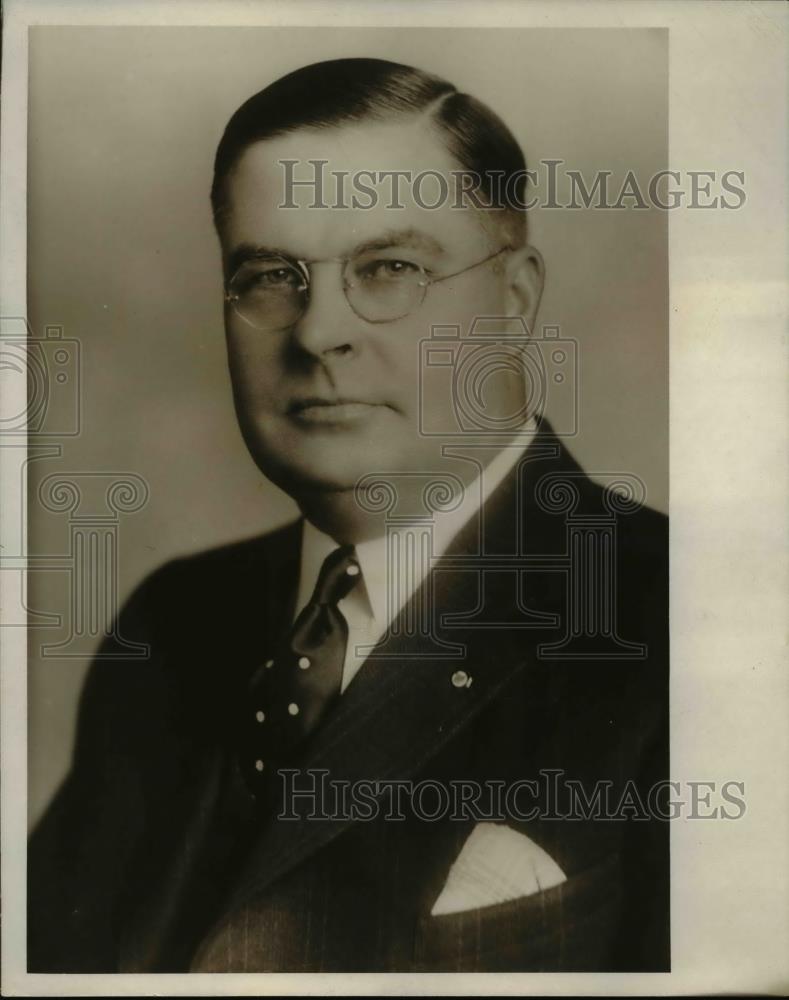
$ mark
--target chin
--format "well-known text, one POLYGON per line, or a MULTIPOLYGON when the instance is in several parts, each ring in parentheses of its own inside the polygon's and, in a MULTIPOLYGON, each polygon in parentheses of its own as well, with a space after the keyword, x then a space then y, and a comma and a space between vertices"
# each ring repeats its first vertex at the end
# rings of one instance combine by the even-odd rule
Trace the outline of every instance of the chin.
POLYGON ((351 491, 360 477, 370 470, 369 465, 365 466, 358 453, 350 454, 347 448, 342 451, 324 447, 317 456, 313 449, 282 451, 253 452, 256 463, 266 477, 296 499, 304 493, 351 491))
POLYGON ((411 434, 398 433, 394 426, 371 426, 351 428, 341 433, 326 429, 306 431, 286 421, 265 427, 247 422, 241 426, 247 446, 262 474, 295 499, 307 493, 352 491, 363 476, 374 474, 401 473, 421 468, 424 464, 435 467, 435 462, 424 463, 419 441, 411 434))

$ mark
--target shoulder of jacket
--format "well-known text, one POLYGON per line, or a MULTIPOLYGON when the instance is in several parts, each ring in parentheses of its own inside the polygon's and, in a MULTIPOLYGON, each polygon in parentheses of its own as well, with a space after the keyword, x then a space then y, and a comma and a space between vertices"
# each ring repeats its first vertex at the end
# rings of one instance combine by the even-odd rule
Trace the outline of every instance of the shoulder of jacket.
POLYGON ((153 570, 142 582, 155 590, 187 579, 193 581, 208 577, 215 579, 220 578, 229 573, 248 570, 263 565, 283 551, 294 551, 299 541, 301 521, 295 520, 268 532, 196 552, 174 557, 153 570))

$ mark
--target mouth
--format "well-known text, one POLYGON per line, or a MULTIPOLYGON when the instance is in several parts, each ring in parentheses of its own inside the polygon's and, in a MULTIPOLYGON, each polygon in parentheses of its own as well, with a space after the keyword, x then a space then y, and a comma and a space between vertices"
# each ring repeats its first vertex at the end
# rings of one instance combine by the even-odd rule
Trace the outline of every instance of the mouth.
POLYGON ((382 408, 382 404, 371 403, 359 400, 346 398, 328 399, 316 397, 292 400, 287 409, 288 417, 299 423, 306 425, 317 426, 345 425, 364 420, 382 408))

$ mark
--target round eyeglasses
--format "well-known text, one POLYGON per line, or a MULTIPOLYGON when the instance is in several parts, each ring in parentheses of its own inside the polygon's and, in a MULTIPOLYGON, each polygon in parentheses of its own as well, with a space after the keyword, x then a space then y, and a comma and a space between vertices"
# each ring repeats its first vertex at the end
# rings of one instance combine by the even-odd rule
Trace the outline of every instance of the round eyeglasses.
POLYGON ((239 317, 255 329, 272 332, 290 327, 300 319, 308 307, 310 295, 310 265, 334 261, 342 264, 341 277, 343 291, 350 307, 357 316, 370 323, 387 323, 403 318, 421 306, 430 286, 474 269, 511 250, 511 246, 505 246, 489 256, 450 274, 435 276, 429 274, 422 265, 401 257, 383 257, 380 251, 366 251, 347 258, 325 258, 318 260, 299 260, 271 254, 256 255, 243 262, 225 287, 225 299, 239 317))

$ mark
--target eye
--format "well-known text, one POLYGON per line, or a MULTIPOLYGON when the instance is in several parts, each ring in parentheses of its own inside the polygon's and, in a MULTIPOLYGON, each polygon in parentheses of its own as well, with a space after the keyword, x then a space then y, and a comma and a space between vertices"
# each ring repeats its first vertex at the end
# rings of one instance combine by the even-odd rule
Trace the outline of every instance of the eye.
POLYGON ((275 291, 302 290, 304 286, 304 277, 301 272, 284 260, 268 260, 251 261, 245 264, 236 275, 233 282, 236 293, 241 295, 245 294, 264 293, 268 291, 275 291))
POLYGON ((298 287, 303 283, 303 278, 296 270, 291 267, 283 265, 263 265, 255 268, 250 276, 251 284, 267 287, 291 286, 298 287))
POLYGON ((378 259, 367 262, 360 269, 360 276, 365 279, 384 282, 388 281, 409 280, 422 274, 422 267, 410 261, 399 259, 378 259))

